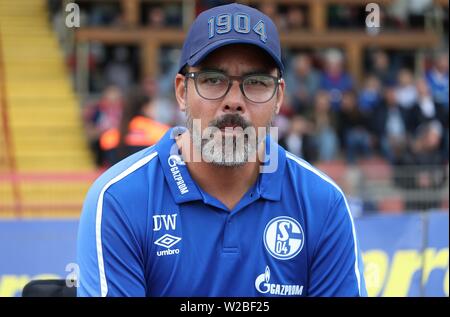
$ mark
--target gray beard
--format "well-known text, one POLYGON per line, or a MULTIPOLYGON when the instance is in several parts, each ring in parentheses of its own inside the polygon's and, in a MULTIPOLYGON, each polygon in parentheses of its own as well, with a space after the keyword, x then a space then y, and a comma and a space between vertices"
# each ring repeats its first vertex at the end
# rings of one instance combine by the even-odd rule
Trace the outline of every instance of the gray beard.
POLYGON ((255 142, 248 142, 248 138, 245 138, 246 135, 240 134, 236 136, 225 136, 212 138, 211 140, 206 140, 202 139, 201 144, 201 149, 198 148, 198 141, 197 144, 196 149, 201 151, 203 159, 217 166, 226 167, 238 167, 243 165, 248 162, 250 156, 256 157, 257 147, 255 142))
MULTIPOLYGON (((263 143, 266 137, 262 137, 258 138, 255 130, 254 136, 250 136, 244 132, 249 128, 254 130, 254 128, 250 126, 244 130, 241 129, 236 135, 228 134, 209 134, 210 138, 206 139, 202 139, 202 132, 200 127, 194 127, 194 120, 191 115, 189 108, 187 106, 186 111, 187 119, 186 126, 190 133, 192 138, 200 138, 201 142, 193 140, 194 149, 200 153, 203 160, 218 167, 228 167, 233 168, 242 166, 249 162, 255 162, 259 145, 263 143)), ((273 115, 266 127, 266 132, 265 136, 269 133, 269 130, 272 125, 272 121, 275 115, 275 111, 273 115)), ((216 128, 215 124, 208 126, 212 128, 216 128)))

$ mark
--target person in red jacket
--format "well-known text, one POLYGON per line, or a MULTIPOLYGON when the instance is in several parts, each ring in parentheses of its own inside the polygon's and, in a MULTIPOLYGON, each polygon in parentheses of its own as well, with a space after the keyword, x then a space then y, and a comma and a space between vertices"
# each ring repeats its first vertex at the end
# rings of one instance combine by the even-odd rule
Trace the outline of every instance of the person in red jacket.
POLYGON ((150 146, 158 142, 165 133, 170 127, 153 119, 155 116, 155 108, 151 98, 147 95, 139 88, 133 88, 127 97, 123 115, 119 128, 110 129, 104 132, 100 139, 100 145, 102 149, 106 154, 106 165, 112 165, 124 158, 140 150, 150 146))

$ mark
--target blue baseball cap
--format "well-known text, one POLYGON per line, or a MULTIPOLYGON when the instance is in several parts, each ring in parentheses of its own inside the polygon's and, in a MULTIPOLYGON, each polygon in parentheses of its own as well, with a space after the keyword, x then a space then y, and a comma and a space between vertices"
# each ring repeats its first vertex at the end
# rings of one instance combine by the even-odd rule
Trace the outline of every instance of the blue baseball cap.
POLYGON ((258 10, 242 4, 233 3, 212 8, 201 13, 195 20, 191 26, 184 43, 181 54, 178 73, 187 65, 192 66, 196 66, 209 54, 215 50, 226 45, 235 44, 249 44, 254 45, 264 50, 274 61, 282 74, 284 70, 284 68, 281 58, 281 52, 279 36, 276 26, 270 18, 258 10))

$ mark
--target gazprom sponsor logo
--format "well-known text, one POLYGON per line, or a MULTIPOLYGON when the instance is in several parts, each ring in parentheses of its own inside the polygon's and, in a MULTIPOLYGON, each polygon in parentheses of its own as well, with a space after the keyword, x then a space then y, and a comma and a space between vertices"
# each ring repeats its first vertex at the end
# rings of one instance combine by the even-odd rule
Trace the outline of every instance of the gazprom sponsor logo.
POLYGON ((271 273, 270 275, 270 270, 268 266, 266 266, 265 272, 261 274, 256 278, 255 283, 255 287, 258 292, 263 294, 267 294, 285 296, 301 296, 303 292, 303 285, 279 284, 274 283, 270 283, 271 273))
POLYGON ((188 193, 189 191, 185 182, 182 176, 178 167, 180 165, 185 165, 185 163, 181 158, 179 155, 171 155, 168 159, 168 164, 174 180, 179 190, 182 195, 188 193))

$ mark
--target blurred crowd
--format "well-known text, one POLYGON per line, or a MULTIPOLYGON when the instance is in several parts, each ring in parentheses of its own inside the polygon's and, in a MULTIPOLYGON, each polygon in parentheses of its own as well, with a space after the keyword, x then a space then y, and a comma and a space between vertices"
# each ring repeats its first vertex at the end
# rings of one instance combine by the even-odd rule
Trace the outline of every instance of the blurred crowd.
MULTIPOLYGON (((343 161, 351 167, 363 160, 375 157, 383 160, 398 171, 404 166, 422 166, 415 172, 410 172, 412 179, 403 176, 396 178, 396 185, 403 188, 440 188, 446 180, 445 168, 448 164, 449 138, 448 115, 449 110, 448 55, 448 40, 444 40, 442 49, 429 50, 418 66, 415 51, 387 50, 368 47, 364 53, 363 78, 359 80, 352 77, 348 70, 349 61, 341 50, 336 48, 297 51, 284 48, 286 98, 280 114, 275 119, 273 124, 279 128, 279 143, 289 151, 313 163, 343 161)), ((160 77, 147 79, 142 75, 138 48, 130 46, 110 46, 91 42, 89 56, 89 91, 93 97, 83 106, 86 131, 98 165, 106 167, 143 147, 151 145, 171 126, 184 124, 185 117, 179 112, 173 93, 173 79, 177 71, 180 47, 160 47, 160 77)), ((448 34, 448 11, 437 9, 432 0, 397 0, 381 8, 381 23, 384 29, 425 29, 427 16, 441 15, 444 34, 448 34)), ((277 5, 271 2, 264 2, 257 7, 274 20, 280 31, 306 30, 311 26, 309 7, 305 5, 277 5)), ((170 27, 179 28, 183 25, 182 5, 178 2, 142 3, 139 25, 154 28, 170 27)), ((82 2, 80 5, 85 26, 123 27, 123 19, 119 2, 82 2)), ((332 3, 327 10, 327 28, 332 29, 363 29, 366 13, 363 5, 342 5, 332 3)), ((196 0, 197 13, 210 7, 231 2, 196 0)), ((54 19, 58 18, 58 0, 49 0, 54 6, 54 19)), ((68 64, 75 70, 75 57, 69 54, 68 64)))
MULTIPOLYGON (((318 64, 310 54, 301 53, 293 56, 286 73, 287 99, 282 115, 277 118, 277 124, 280 128, 281 143, 289 151, 313 163, 334 162, 339 158, 345 160, 347 166, 358 165, 361 161, 380 158, 392 167, 394 185, 404 189, 434 190, 442 188, 447 180, 446 167, 448 163, 449 137, 448 112, 449 112, 448 51, 437 51, 430 55, 423 72, 414 72, 408 68, 401 66, 397 68, 393 66, 390 56, 385 51, 377 50, 370 54, 370 62, 363 82, 358 86, 346 69, 345 56, 337 50, 331 49, 321 54, 322 58, 318 64)), ((408 199, 406 203, 406 209, 418 209, 439 208, 441 199, 428 199, 421 197, 408 199)))
MULTIPOLYGON (((393 164, 402 164, 404 160, 412 163, 409 151, 416 152, 415 142, 426 135, 431 127, 436 139, 429 147, 430 156, 439 156, 439 160, 429 158, 429 164, 448 161, 448 52, 436 52, 425 74, 415 76, 409 68, 392 69, 388 55, 382 51, 376 51, 371 55, 373 62, 359 90, 350 74, 345 71, 344 55, 336 49, 330 49, 323 54, 322 69, 315 68, 311 56, 307 54, 299 54, 294 56, 287 70, 286 78, 288 98, 284 111, 284 117, 292 119, 284 122, 280 128, 287 128, 282 132, 284 145, 296 154, 300 155, 311 161, 324 161, 336 158, 341 149, 348 163, 353 164, 359 158, 378 154, 393 164)), ((432 138, 426 138, 430 143, 432 138)))
POLYGON ((125 90, 114 84, 109 85, 103 92, 100 97, 86 104, 83 108, 83 120, 90 146, 95 155, 97 166, 102 167, 109 167, 124 158, 140 150, 156 143, 171 126, 179 125, 182 121, 181 113, 177 110, 173 99, 167 98, 159 94, 158 83, 156 79, 147 78, 138 85, 133 86, 125 90))
MULTIPOLYGON (((275 125, 279 127, 280 142, 290 151, 312 162, 333 160, 341 155, 352 165, 360 158, 380 155, 393 164, 442 164, 448 161, 448 51, 435 52, 430 58, 425 73, 416 75, 410 69, 401 67, 397 70, 392 67, 387 52, 376 50, 371 55, 371 65, 359 89, 350 74, 346 71, 344 55, 338 49, 330 49, 318 54, 314 54, 301 52, 292 56, 286 68, 285 76, 287 91, 285 103, 280 114, 275 120, 275 125)), ((94 103, 98 109, 104 109, 105 116, 93 115, 92 105, 86 106, 87 118, 97 124, 100 130, 119 125, 127 93, 134 84, 130 77, 123 76, 117 65, 107 68, 106 76, 108 84, 100 99, 94 103), (108 118, 105 124, 103 117, 108 118)), ((144 79, 139 86, 156 107, 152 118, 167 125, 182 124, 183 118, 179 116, 169 82, 164 92, 160 91, 160 86, 164 81, 164 77, 144 79)))

